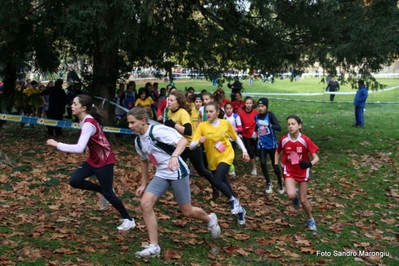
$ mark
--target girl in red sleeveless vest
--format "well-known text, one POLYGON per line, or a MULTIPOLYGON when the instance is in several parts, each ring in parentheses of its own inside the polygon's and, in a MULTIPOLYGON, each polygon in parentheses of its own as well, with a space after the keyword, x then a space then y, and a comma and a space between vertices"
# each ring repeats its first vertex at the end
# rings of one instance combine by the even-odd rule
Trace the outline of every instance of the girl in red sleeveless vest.
POLYGON ((69 183, 73 187, 97 192, 101 194, 100 201, 100 210, 104 210, 110 204, 119 212, 123 219, 123 223, 116 229, 126 231, 136 226, 134 219, 129 215, 121 200, 115 194, 113 188, 114 165, 116 161, 115 155, 101 127, 104 123, 106 114, 103 110, 95 106, 92 102, 92 97, 81 94, 74 98, 71 108, 72 114, 78 117, 80 122, 80 136, 77 144, 67 144, 55 141, 54 139, 48 139, 46 144, 55 147, 61 151, 71 153, 83 153, 87 145, 86 150, 89 156, 87 160, 80 165, 70 178, 69 183), (93 175, 96 176, 100 184, 98 185, 91 182, 85 179, 93 175))

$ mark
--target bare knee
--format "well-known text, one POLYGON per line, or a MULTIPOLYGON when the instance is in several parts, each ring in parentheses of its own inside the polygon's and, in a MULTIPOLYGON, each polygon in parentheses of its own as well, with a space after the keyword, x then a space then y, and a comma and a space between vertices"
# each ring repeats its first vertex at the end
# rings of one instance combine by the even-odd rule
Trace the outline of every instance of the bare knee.
POLYGON ((152 210, 153 208, 153 203, 152 205, 149 201, 141 200, 140 204, 140 208, 142 212, 148 212, 152 210))
POLYGON ((287 195, 290 200, 291 200, 295 199, 296 195, 296 192, 288 192, 287 190, 287 195))
POLYGON ((302 205, 304 205, 308 203, 306 196, 305 198, 300 198, 300 201, 302 205))

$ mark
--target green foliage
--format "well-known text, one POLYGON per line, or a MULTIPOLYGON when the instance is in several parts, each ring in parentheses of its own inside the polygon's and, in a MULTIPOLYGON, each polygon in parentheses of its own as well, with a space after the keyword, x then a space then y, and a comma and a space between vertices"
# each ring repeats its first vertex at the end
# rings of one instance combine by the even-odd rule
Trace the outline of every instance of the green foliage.
MULTIPOLYGON (((36 69, 52 72, 56 70, 61 58, 64 63, 75 62, 81 57, 86 58, 88 63, 93 65, 93 73, 83 73, 89 92, 109 99, 115 92, 113 88, 117 79, 122 77, 134 67, 150 65, 166 69, 170 73, 170 68, 177 64, 204 70, 206 77, 212 79, 228 68, 266 70, 270 73, 280 73, 292 67, 300 72, 317 62, 330 73, 335 73, 338 66, 347 71, 357 70, 362 75, 379 70, 383 65, 391 62, 399 53, 398 43, 399 13, 396 0, 313 1, 301 0, 288 1, 260 0, 241 1, 233 0, 191 1, 160 0, 136 1, 127 0, 69 1, 54 0, 50 1, 18 1, 0 0, 1 8, 8 11, 0 14, 1 27, 0 38, 0 63, 9 66, 6 75, 8 84, 15 81, 15 72, 32 62, 36 69)), ((381 89, 384 85, 371 83, 370 90, 381 89)))

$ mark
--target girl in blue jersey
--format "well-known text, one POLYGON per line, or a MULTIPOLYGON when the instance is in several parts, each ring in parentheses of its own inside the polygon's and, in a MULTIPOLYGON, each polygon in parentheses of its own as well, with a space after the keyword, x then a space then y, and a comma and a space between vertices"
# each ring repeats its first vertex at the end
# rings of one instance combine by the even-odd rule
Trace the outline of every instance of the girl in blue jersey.
POLYGON ((255 118, 256 124, 256 130, 258 134, 258 140, 257 147, 259 151, 259 155, 261 167, 264 176, 266 180, 266 193, 270 194, 272 191, 272 185, 269 174, 267 164, 267 155, 269 155, 271 163, 273 167, 274 172, 278 179, 279 193, 282 194, 284 193, 284 189, 282 181, 281 171, 275 159, 275 153, 278 146, 278 140, 276 136, 276 131, 281 131, 281 127, 277 119, 274 114, 268 110, 268 98, 260 98, 258 101, 258 113, 255 118))

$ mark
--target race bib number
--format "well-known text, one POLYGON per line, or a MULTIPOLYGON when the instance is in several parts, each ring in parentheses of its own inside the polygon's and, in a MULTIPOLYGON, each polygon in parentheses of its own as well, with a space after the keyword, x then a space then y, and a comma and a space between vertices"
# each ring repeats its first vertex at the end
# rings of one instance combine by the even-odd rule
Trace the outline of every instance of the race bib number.
POLYGON ((260 126, 259 129, 260 135, 265 135, 269 134, 269 129, 268 128, 264 126, 260 126))
POLYGON ((223 152, 226 148, 226 146, 220 141, 219 141, 214 145, 216 149, 220 152, 223 152))
POLYGON ((299 164, 299 160, 298 155, 296 152, 291 152, 293 153, 290 153, 291 164, 299 164))

